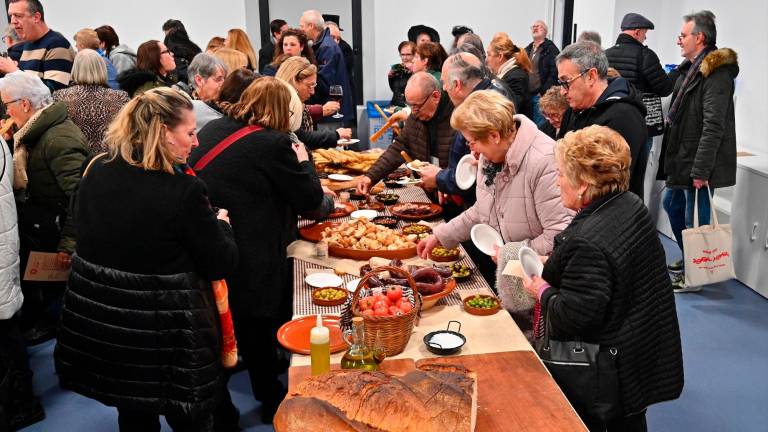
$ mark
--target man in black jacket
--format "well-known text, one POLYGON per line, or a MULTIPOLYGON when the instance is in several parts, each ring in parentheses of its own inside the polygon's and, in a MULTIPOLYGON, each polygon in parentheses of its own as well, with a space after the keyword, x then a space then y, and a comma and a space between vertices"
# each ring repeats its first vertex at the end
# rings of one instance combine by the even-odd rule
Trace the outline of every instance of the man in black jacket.
POLYGON ((560 85, 570 107, 564 114, 557 139, 562 138, 567 132, 581 129, 595 124, 609 127, 621 134, 630 146, 632 159, 631 164, 629 189, 642 199, 644 195, 643 187, 648 153, 645 145, 647 138, 647 131, 645 123, 645 109, 641 97, 626 79, 620 77, 611 79, 607 78, 608 61, 600 46, 590 41, 569 45, 557 56, 557 66, 560 85))
MULTIPOLYGON (((678 40, 682 56, 686 59, 670 75, 676 80, 672 100, 665 122, 665 130, 657 179, 666 180, 667 187, 664 198, 664 207, 669 217, 671 227, 679 246, 683 249, 682 230, 693 226, 693 208, 698 194, 699 225, 708 225, 710 218, 710 193, 716 188, 732 186, 736 181, 736 144, 734 102, 734 80, 739 72, 737 54, 729 48, 716 49, 717 33, 713 14, 706 10, 682 17, 684 21, 678 40)), ((682 272, 672 279, 676 292, 699 292, 702 287, 686 286, 682 272)), ((670 265, 670 270, 682 271, 682 261, 670 265)))
POLYGON ((286 21, 282 19, 275 19, 270 22, 270 29, 271 37, 262 46, 258 54, 258 72, 263 74, 263 71, 266 66, 272 62, 274 53, 275 43, 278 42, 283 31, 289 28, 289 27, 286 21))
POLYGON ((557 80, 557 69, 555 63, 555 58, 560 52, 556 45, 547 37, 548 33, 548 27, 543 21, 537 20, 532 24, 531 28, 533 40, 525 49, 532 66, 529 83, 529 89, 532 96, 533 114, 533 120, 538 126, 546 121, 538 109, 538 102, 540 98, 557 80))
POLYGON ((621 76, 631 82, 642 95, 647 112, 646 117, 649 139, 646 145, 650 148, 652 143, 651 137, 663 134, 663 114, 661 108, 661 98, 671 94, 674 82, 665 72, 655 52, 643 44, 646 39, 648 30, 654 30, 654 24, 648 19, 637 13, 629 13, 624 16, 621 25, 622 32, 618 37, 615 45, 605 51, 610 66, 617 70, 621 76))

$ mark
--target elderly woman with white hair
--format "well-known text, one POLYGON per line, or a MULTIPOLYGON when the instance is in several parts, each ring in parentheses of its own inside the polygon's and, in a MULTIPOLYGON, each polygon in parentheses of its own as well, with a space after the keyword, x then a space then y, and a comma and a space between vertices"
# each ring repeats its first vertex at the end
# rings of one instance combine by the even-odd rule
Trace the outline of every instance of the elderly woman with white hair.
MULTIPOLYGON (((68 214, 69 202, 80 177, 80 169, 89 152, 85 136, 69 117, 65 103, 53 103, 49 89, 38 77, 22 72, 13 72, 0 79, 0 97, 11 119, 19 129, 14 135, 14 190, 23 203, 19 210, 19 229, 21 240, 21 268, 25 268, 30 251, 58 253, 59 265, 68 266, 75 244, 75 232, 68 214)), ((52 338, 58 318, 58 307, 65 284, 46 283, 43 290, 28 282, 22 281, 24 300, 22 328, 31 332, 25 335, 29 343, 52 338)))
POLYGON ((108 75, 107 68, 102 56, 96 51, 89 49, 82 49, 76 56, 73 64, 71 80, 71 86, 54 92, 53 97, 54 101, 60 101, 66 104, 68 113, 71 119, 80 129, 86 137, 90 150, 94 153, 106 151, 104 137, 108 125, 120 110, 130 99, 125 91, 109 88, 107 79, 108 75))
POLYGON ((194 111, 196 119, 196 131, 198 132, 210 121, 222 117, 223 114, 217 104, 222 86, 228 74, 228 69, 222 60, 213 55, 205 53, 201 53, 196 55, 188 67, 189 84, 192 88, 192 94, 194 111))

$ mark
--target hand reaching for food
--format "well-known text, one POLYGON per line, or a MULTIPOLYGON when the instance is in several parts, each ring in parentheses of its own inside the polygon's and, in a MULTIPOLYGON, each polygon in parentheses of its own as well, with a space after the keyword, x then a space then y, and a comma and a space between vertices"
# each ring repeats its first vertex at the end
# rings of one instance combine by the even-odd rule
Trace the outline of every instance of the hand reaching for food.
POLYGON ((434 248, 441 245, 440 241, 439 241, 435 235, 431 235, 425 239, 421 240, 417 245, 417 253, 420 258, 425 259, 429 259, 430 254, 434 248))

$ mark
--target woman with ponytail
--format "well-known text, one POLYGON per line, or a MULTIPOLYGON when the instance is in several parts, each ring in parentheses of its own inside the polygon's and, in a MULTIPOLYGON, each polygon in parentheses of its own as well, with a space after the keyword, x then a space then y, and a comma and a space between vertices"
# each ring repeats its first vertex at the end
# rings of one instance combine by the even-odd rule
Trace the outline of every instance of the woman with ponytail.
POLYGON ((94 158, 85 170, 74 208, 75 224, 79 239, 72 265, 55 353, 56 367, 61 386, 117 408, 119 431, 159 430, 159 415, 163 415, 175 431, 210 431, 214 409, 227 394, 224 384, 221 355, 221 329, 211 281, 222 279, 236 269, 237 251, 226 210, 214 210, 209 204, 204 182, 187 174, 187 158, 197 143, 191 100, 174 89, 156 88, 131 100, 120 112, 107 131, 108 154, 94 158))

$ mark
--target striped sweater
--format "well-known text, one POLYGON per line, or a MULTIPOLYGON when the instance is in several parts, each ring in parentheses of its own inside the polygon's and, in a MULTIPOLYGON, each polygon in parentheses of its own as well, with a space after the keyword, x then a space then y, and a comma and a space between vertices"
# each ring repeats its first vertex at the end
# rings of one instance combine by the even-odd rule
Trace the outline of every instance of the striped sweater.
POLYGON ((66 38, 56 31, 49 30, 45 35, 36 41, 26 42, 23 46, 23 51, 17 67, 26 72, 33 73, 40 77, 52 91, 67 87, 69 84, 71 71, 75 55, 75 52, 66 38))

